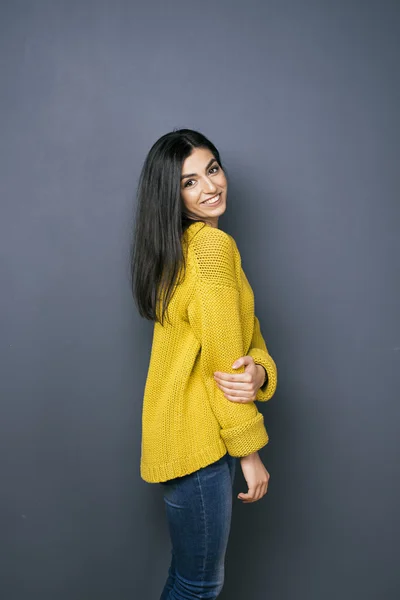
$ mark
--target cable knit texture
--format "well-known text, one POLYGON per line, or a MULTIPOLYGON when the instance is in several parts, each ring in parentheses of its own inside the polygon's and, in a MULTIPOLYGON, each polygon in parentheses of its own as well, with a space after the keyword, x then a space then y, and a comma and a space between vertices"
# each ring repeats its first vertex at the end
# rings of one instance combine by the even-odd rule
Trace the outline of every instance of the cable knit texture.
POLYGON ((221 230, 195 220, 183 234, 182 245, 187 258, 185 279, 177 285, 168 307, 169 322, 154 323, 153 339, 148 373, 145 386, 142 417, 141 478, 150 483, 160 482, 191 473, 221 458, 226 452, 237 457, 245 456, 258 450, 268 443, 268 435, 264 425, 264 417, 258 410, 254 401, 245 404, 232 402, 225 397, 213 378, 214 372, 243 373, 245 368, 232 369, 232 364, 241 356, 249 355, 267 371, 267 379, 257 393, 256 400, 267 401, 273 396, 277 386, 277 368, 268 351, 260 329, 260 323, 254 312, 254 294, 241 265, 240 253, 232 236, 221 230))

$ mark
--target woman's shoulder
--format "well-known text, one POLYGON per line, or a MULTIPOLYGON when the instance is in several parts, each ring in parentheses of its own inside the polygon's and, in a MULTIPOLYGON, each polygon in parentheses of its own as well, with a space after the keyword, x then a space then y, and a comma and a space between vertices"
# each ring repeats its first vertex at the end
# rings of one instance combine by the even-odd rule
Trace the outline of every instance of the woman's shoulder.
POLYGON ((196 234, 193 235, 190 244, 197 267, 198 274, 201 279, 215 282, 222 284, 235 285, 236 274, 235 261, 237 260, 236 245, 231 235, 220 229, 202 223, 200 226, 197 221, 196 224, 189 227, 196 234))
POLYGON ((221 229, 209 225, 201 221, 196 221, 190 225, 186 232, 192 246, 195 250, 200 250, 206 246, 209 249, 214 249, 217 251, 221 249, 230 249, 235 243, 231 235, 221 229))

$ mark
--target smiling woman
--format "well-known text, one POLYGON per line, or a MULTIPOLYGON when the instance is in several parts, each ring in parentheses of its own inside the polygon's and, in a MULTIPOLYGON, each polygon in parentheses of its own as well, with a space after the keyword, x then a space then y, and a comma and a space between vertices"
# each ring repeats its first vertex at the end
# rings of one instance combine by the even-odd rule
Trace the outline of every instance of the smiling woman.
POLYGON ((183 164, 183 174, 181 177, 181 194, 187 216, 193 218, 201 218, 211 226, 218 227, 218 217, 224 213, 226 208, 227 179, 223 170, 210 150, 206 148, 195 148, 191 155, 187 157, 183 164))
POLYGON ((199 598, 217 598, 223 586, 225 556, 230 528, 232 508, 232 487, 237 457, 249 490, 237 496, 245 503, 260 500, 267 492, 269 475, 257 451, 269 442, 263 418, 254 400, 267 401, 274 395, 277 385, 277 368, 267 349, 254 308, 254 294, 242 268, 239 250, 234 239, 218 227, 218 219, 226 211, 228 183, 218 150, 204 135, 192 130, 184 129, 171 132, 160 138, 149 151, 140 176, 134 241, 132 247, 132 289, 141 315, 154 321, 153 342, 144 392, 142 417, 141 476, 146 482, 162 484, 172 547, 171 565, 161 600, 179 600, 199 598))

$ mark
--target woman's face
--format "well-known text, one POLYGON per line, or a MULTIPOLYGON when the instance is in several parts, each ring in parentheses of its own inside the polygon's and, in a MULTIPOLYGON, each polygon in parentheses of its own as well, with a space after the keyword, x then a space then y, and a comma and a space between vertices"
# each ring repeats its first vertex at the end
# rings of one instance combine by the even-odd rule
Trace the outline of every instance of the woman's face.
POLYGON ((218 163, 211 151, 205 148, 195 148, 190 156, 186 158, 182 166, 181 179, 181 194, 182 200, 185 206, 185 213, 191 218, 198 219, 199 217, 210 224, 211 226, 218 227, 218 217, 224 213, 226 208, 227 182, 224 172, 218 163), (216 201, 216 204, 208 203, 208 199, 212 202, 216 201))

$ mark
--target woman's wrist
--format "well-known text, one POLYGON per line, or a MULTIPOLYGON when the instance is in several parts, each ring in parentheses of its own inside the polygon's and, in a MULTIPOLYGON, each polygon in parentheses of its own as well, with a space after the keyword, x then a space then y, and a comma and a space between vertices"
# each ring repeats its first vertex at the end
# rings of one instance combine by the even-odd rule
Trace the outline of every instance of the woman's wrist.
POLYGON ((268 375, 266 369, 261 365, 257 364, 256 366, 257 366, 260 373, 260 380, 261 382, 260 387, 263 387, 265 384, 267 380, 268 375))
POLYGON ((258 450, 248 455, 241 457, 240 456, 240 461, 248 461, 250 462, 256 460, 259 456, 258 450))

